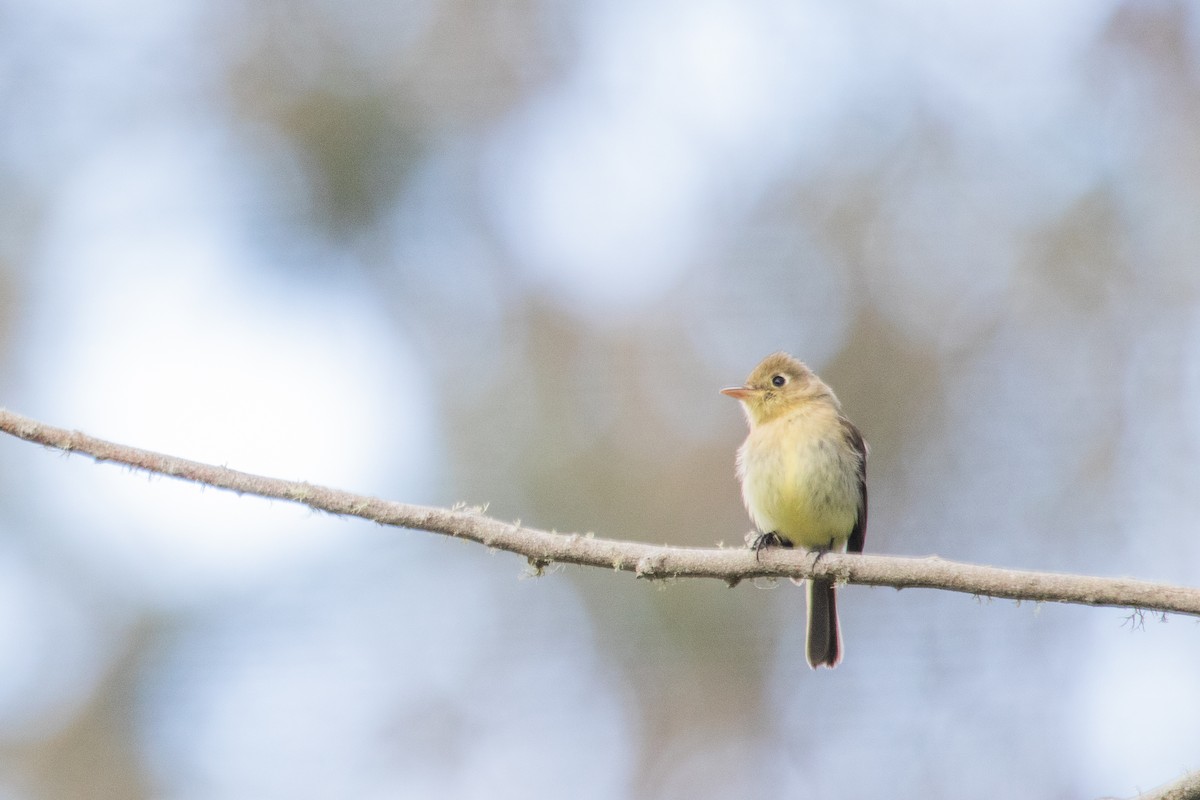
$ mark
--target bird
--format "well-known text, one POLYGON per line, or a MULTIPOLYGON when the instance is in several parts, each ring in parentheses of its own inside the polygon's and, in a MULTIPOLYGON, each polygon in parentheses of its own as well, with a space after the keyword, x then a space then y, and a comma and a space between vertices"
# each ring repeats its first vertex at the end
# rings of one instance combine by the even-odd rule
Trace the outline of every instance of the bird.
MULTIPOLYGON (((721 389, 721 393, 739 400, 749 425, 749 434, 737 452, 736 472, 741 484, 743 501, 757 531, 750 543, 758 557, 763 547, 797 547, 811 552, 846 551, 860 554, 864 548, 868 507, 866 469, 869 448, 858 428, 844 415, 834 391, 804 363, 785 352, 776 352, 761 360, 743 385, 721 389)), ((829 578, 807 580, 807 611, 806 660, 811 668, 836 666, 843 658, 834 584, 829 578)))

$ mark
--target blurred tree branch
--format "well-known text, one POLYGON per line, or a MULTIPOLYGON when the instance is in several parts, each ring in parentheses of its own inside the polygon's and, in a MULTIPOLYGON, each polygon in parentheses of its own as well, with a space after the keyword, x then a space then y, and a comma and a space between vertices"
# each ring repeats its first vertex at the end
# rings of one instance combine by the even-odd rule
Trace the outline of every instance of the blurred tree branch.
POLYGON ((0 430, 24 440, 158 474, 246 494, 291 501, 334 514, 360 517, 377 523, 443 534, 525 556, 538 572, 553 562, 624 570, 646 579, 701 577, 721 579, 733 586, 744 579, 763 577, 827 577, 846 583, 901 588, 929 588, 1007 599, 1132 608, 1142 611, 1169 612, 1200 616, 1200 589, 1131 580, 1003 569, 945 561, 936 557, 914 558, 869 555, 815 554, 782 550, 763 551, 760 560, 747 548, 681 548, 598 538, 590 534, 562 534, 499 521, 471 508, 445 509, 404 504, 305 483, 265 477, 127 446, 53 427, 0 408, 0 430))
POLYGON ((1187 774, 1177 781, 1162 786, 1148 792, 1141 793, 1133 800, 1200 800, 1200 771, 1195 771, 1187 774))

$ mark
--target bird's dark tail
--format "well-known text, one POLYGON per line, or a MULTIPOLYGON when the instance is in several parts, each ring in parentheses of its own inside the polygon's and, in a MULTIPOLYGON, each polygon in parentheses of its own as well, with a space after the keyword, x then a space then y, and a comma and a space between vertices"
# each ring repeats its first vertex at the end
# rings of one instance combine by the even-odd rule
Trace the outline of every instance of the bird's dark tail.
POLYGON ((808 664, 814 669, 821 665, 835 667, 841 659, 840 631, 836 607, 835 587, 832 581, 809 579, 807 583, 807 631, 806 654, 808 664))

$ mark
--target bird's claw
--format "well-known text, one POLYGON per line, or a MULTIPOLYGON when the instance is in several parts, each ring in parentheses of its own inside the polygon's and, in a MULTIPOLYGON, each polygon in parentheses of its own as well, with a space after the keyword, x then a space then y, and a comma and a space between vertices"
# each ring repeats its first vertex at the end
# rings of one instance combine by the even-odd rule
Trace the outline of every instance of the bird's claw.
POLYGON ((750 546, 754 550, 756 562, 760 560, 760 556, 761 550, 767 547, 776 547, 791 548, 792 544, 788 540, 784 539, 774 532, 769 532, 765 533, 760 533, 755 537, 750 546))

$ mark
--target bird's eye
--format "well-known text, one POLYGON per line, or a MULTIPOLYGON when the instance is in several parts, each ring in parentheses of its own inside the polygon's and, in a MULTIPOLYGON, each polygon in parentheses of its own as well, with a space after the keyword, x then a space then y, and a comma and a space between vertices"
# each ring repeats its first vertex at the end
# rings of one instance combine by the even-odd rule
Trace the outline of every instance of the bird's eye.
POLYGON ((787 379, 784 375, 780 374, 773 375, 772 382, 773 386, 777 387, 783 387, 787 383, 787 379))

